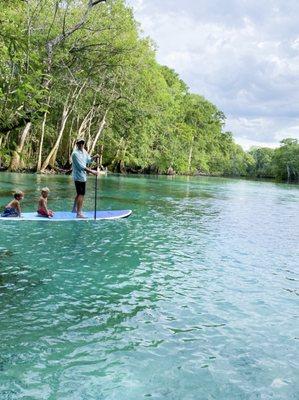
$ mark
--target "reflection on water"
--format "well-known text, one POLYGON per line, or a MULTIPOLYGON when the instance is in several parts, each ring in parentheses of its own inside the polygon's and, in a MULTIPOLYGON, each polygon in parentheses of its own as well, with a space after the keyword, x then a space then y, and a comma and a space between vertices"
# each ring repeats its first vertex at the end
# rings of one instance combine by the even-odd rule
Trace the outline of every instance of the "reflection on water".
MULTIPOLYGON (((221 179, 195 178, 129 177, 109 176, 100 178, 100 207, 104 209, 133 208, 133 214, 128 220, 74 223, 0 222, 0 338, 2 346, 0 361, 0 399, 99 399, 132 400, 144 398, 163 399, 296 399, 298 392, 298 294, 299 266, 298 231, 298 187, 268 183, 221 179)), ((23 209, 28 212, 35 209, 40 187, 47 185, 51 188, 49 204, 55 211, 71 208, 74 189, 70 177, 0 174, 1 203, 8 202, 10 191, 17 187, 26 191, 23 209)), ((90 177, 85 208, 93 209, 93 181, 90 177)))

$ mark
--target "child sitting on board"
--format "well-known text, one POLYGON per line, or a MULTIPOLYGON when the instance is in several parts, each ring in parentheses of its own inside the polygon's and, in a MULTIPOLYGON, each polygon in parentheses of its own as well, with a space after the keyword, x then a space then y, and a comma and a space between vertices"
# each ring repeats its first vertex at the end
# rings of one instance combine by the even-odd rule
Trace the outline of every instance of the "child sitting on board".
POLYGON ((54 213, 53 211, 48 209, 47 204, 48 195, 49 191, 49 188, 45 187, 41 189, 41 195, 39 199, 37 212, 39 215, 40 216, 49 218, 53 217, 54 213))
POLYGON ((20 201, 24 198, 24 194, 23 192, 18 190, 13 194, 14 198, 5 208, 2 214, 1 213, 1 217, 21 217, 21 212, 20 201))

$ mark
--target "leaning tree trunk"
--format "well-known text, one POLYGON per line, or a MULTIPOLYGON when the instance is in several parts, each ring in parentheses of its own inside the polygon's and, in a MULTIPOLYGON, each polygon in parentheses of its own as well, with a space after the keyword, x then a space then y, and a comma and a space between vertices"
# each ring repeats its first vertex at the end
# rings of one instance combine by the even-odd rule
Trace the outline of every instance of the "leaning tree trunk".
POLYGON ((41 172, 45 172, 46 168, 50 165, 50 166, 54 166, 58 149, 62 138, 66 123, 70 113, 70 108, 65 103, 64 107, 61 121, 60 128, 58 136, 54 145, 43 164, 41 170, 41 172))
POLYGON ((85 138, 85 132, 88 126, 90 118, 91 120, 92 118, 92 110, 93 109, 89 110, 82 121, 78 130, 78 135, 77 133, 78 138, 85 138))
POLYGON ((75 116, 73 116, 70 126, 69 130, 68 145, 68 159, 67 163, 70 164, 71 164, 71 154, 73 149, 73 145, 72 136, 73 128, 75 120, 75 116))
POLYGON ((94 151, 96 145, 105 126, 106 124, 106 119, 108 111, 108 109, 107 109, 101 121, 97 132, 95 136, 92 144, 88 150, 89 154, 91 154, 92 155, 94 151))
POLYGON ((32 124, 31 122, 27 122, 21 134, 19 143, 15 151, 13 152, 9 167, 9 171, 18 171, 21 167, 21 154, 23 150, 24 146, 26 140, 32 124))
POLYGON ((45 111, 42 124, 41 135, 39 146, 39 150, 37 166, 37 172, 41 172, 42 155, 43 143, 44 139, 46 122, 48 111, 48 109, 50 101, 50 97, 49 96, 47 103, 47 110, 45 111))
MULTIPOLYGON (((75 148, 76 139, 80 138, 85 140, 86 143, 86 131, 93 117, 93 111, 91 108, 85 116, 80 125, 78 123, 79 121, 79 117, 76 124, 80 127, 76 130, 78 131, 75 139, 73 141, 70 136, 69 144, 69 148, 68 157, 70 165, 72 163, 71 156, 72 153, 75 148)), ((73 122, 72 120, 72 124, 73 126, 73 122)))
POLYGON ((46 169, 49 165, 53 167, 56 161, 57 154, 67 121, 72 111, 75 104, 84 88, 86 84, 86 80, 81 86, 78 90, 78 87, 72 95, 70 100, 68 96, 63 108, 62 118, 61 121, 58 136, 54 145, 43 164, 41 170, 41 172, 45 172, 46 169))

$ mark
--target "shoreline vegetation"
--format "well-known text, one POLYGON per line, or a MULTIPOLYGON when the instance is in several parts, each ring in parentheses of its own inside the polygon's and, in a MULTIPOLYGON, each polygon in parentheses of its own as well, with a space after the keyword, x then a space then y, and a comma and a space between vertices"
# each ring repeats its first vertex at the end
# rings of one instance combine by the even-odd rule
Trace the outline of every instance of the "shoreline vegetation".
POLYGON ((130 8, 126 6, 124 0, 70 0, 62 2, 57 0, 1 1, 0 53, 0 170, 15 172, 60 173, 71 168, 71 154, 77 137, 84 137, 88 152, 100 154, 102 166, 111 172, 124 173, 164 174, 267 178, 291 182, 299 182, 299 144, 297 139, 285 138, 278 149, 254 148, 247 152, 234 142, 232 133, 225 131, 225 115, 216 106, 200 95, 192 93, 174 70, 159 64, 156 60, 155 46, 151 39, 143 36, 130 8))
MULTIPOLYGON (((299 182, 294 180, 279 180, 274 177, 266 176, 262 177, 243 175, 222 175, 202 173, 186 174, 179 174, 175 172, 170 174, 166 172, 167 173, 156 173, 130 172, 121 172, 123 173, 112 172, 107 169, 100 171, 100 175, 103 176, 111 175, 112 176, 137 176, 168 177, 172 178, 179 177, 191 177, 214 178, 241 179, 243 180, 268 182, 286 184, 291 184, 298 185, 299 182)), ((35 175, 53 175, 51 176, 60 175, 64 175, 66 176, 71 175, 71 172, 67 172, 51 170, 49 169, 42 173, 37 172, 33 170, 8 171, 7 167, 6 169, 0 168, 0 174, 6 172, 14 174, 35 175)))

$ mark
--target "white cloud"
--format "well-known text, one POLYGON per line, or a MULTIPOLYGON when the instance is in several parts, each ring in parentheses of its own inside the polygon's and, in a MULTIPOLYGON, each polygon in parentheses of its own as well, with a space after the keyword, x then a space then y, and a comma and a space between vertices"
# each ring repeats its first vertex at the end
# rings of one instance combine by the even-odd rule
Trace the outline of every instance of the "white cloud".
POLYGON ((133 7, 145 33, 152 37, 158 46, 158 61, 175 69, 181 76, 193 92, 202 94, 217 105, 228 117, 227 124, 239 143, 251 140, 258 143, 277 143, 284 137, 291 136, 299 138, 299 3, 294 0, 229 0, 187 0, 183 3, 176 0, 126 0, 133 7))
POLYGON ((298 137, 299 127, 299 118, 266 118, 262 117, 254 118, 239 117, 229 116, 226 126, 226 129, 232 132, 240 132, 241 134, 236 137, 236 141, 246 149, 257 145, 269 147, 277 147, 280 141, 285 138, 292 137, 298 137))

